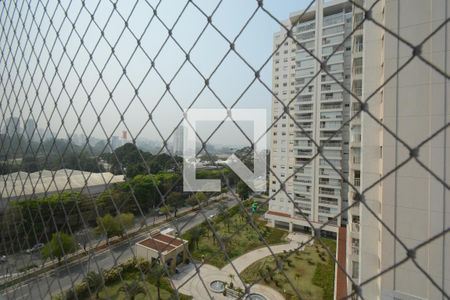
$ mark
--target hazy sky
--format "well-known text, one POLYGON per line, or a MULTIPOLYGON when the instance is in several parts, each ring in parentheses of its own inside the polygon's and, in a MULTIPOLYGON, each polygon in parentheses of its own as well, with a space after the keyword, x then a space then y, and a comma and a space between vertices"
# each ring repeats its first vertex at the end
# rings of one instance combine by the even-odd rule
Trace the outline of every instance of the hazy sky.
MULTIPOLYGON (((0 38, 1 45, 7 45, 0 63, 2 67, 6 65, 11 76, 10 80, 2 82, 1 88, 7 92, 2 94, 0 115, 18 115, 21 109, 23 121, 27 119, 30 112, 41 128, 47 124, 47 118, 41 112, 41 106, 45 106, 45 113, 55 134, 63 122, 69 132, 81 132, 77 117, 88 134, 94 129, 93 135, 102 138, 126 129, 120 117, 122 113, 131 135, 158 140, 159 136, 148 115, 152 111, 153 121, 165 138, 170 134, 182 117, 182 109, 186 109, 197 98, 194 108, 222 108, 217 96, 227 107, 234 103, 252 81, 254 74, 233 51, 224 58, 230 46, 217 31, 209 25, 191 52, 192 46, 207 23, 206 17, 189 1, 175 0, 163 0, 157 9, 158 16, 170 29, 178 18, 172 34, 178 45, 170 37, 165 46, 160 50, 169 33, 154 15, 153 10, 145 1, 119 1, 115 12, 111 1, 86 1, 86 7, 82 8, 80 1, 61 1, 63 7, 57 5, 57 1, 50 1, 45 12, 42 4, 18 3, 16 8, 7 1, 0 4, 2 26, 8 27, 11 20, 15 24, 16 35, 11 31, 6 38, 4 34, 0 38), (210 79, 210 86, 215 95, 208 89, 204 89, 204 81, 198 72, 210 79), (167 82, 171 82, 170 93, 164 94, 166 87, 161 77, 167 82), (180 46, 190 54, 190 60, 197 70, 188 62, 180 46), (118 12, 128 21, 128 28, 122 34, 124 23, 118 12), (97 120, 96 114, 101 114, 101 127, 95 124, 97 120), (146 55, 155 60, 155 71, 146 55), (19 80, 14 81, 16 73, 23 82, 23 89, 19 80), (224 57, 221 66, 210 75, 224 57), (107 104, 111 92, 114 101, 107 104), (140 39, 141 48, 137 46, 136 36, 140 39), (139 98, 134 97, 136 87, 139 92, 139 98), (120 78, 123 72, 125 67, 127 77, 120 78), (71 22, 64 18, 64 9, 71 22), (100 69, 103 77, 98 83, 100 69), (23 102, 27 93, 29 101, 23 102), (115 48, 112 58, 111 45, 115 48), (61 87, 64 80, 66 91, 61 87), (34 21, 29 9, 34 12, 34 21), (80 36, 84 40, 81 48, 80 36), (14 60, 11 53, 17 53, 14 60), (71 28, 75 23, 75 33, 71 28), (81 76, 83 86, 79 86, 81 76), (88 104, 88 94, 92 100, 88 104), (74 104, 70 108, 70 98, 74 104), (53 21, 51 25, 49 15, 53 21), (60 113, 55 110, 56 105, 60 113)), ((258 70, 271 54, 273 33, 279 30, 279 25, 260 9, 236 41, 236 49, 245 60, 258 70)), ((257 7, 257 2, 248 0, 224 0, 213 15, 212 22, 229 40, 233 40, 257 7)), ((244 94, 236 107, 267 108, 270 113, 271 94, 257 81, 244 94)), ((290 12, 302 9, 308 5, 310 1, 264 0, 264 7, 280 20, 286 19, 290 12)), ((236 144, 245 142, 242 134, 232 125, 219 131, 213 142, 236 144)), ((206 0, 195 0, 194 3, 209 16, 220 1, 206 0)), ((271 61, 262 69, 261 78, 270 87, 272 66, 271 61)), ((149 4, 156 8, 157 1, 151 0, 149 4)), ((66 133, 60 133, 58 137, 65 137, 66 133)))

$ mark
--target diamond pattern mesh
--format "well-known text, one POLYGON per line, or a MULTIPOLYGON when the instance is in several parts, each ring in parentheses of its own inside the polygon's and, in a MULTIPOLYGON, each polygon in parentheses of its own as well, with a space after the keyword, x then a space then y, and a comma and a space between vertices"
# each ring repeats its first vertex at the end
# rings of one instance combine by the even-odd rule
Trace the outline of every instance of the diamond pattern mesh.
MULTIPOLYGON (((402 139, 401 133, 385 124, 369 107, 370 101, 412 63, 420 61, 424 69, 432 69, 446 84, 449 77, 446 64, 438 65, 422 53, 422 47, 439 32, 447 31, 447 16, 418 44, 413 44, 392 28, 372 16, 372 11, 385 1, 371 1, 371 7, 359 1, 348 1, 354 8, 363 11, 363 16, 339 45, 324 59, 306 47, 295 35, 295 24, 290 25, 280 20, 279 7, 284 4, 258 1, 243 5, 230 1, 162 1, 138 0, 129 2, 99 1, 2 1, 0 5, 1 85, 0 105, 2 194, 1 252, 8 261, 1 265, 0 281, 1 297, 8 299, 41 299, 59 296, 68 299, 84 299, 98 296, 102 286, 120 282, 122 294, 129 296, 138 291, 151 299, 159 299, 158 293, 147 285, 133 286, 134 280, 149 278, 153 287, 165 286, 162 299, 183 298, 185 290, 204 290, 204 296, 212 299, 216 294, 210 289, 209 264, 194 255, 194 248, 188 247, 184 259, 190 261, 191 271, 187 276, 175 275, 168 264, 156 265, 139 261, 136 243, 146 237, 158 250, 160 259, 180 241, 180 237, 189 231, 191 241, 198 224, 217 245, 225 266, 225 276, 244 288, 233 296, 240 298, 257 289, 274 273, 280 274, 294 294, 288 296, 297 299, 311 299, 285 270, 299 252, 314 241, 352 287, 346 298, 364 298, 364 287, 404 264, 412 263, 441 294, 443 299, 449 299, 448 288, 417 262, 416 253, 429 244, 445 237, 450 229, 444 225, 441 231, 411 248, 396 235, 396 231, 367 202, 365 196, 369 191, 413 162, 421 166, 448 196, 449 186, 445 166, 442 174, 422 161, 419 153, 424 145, 448 132, 448 121, 432 134, 415 143, 402 139), (287 118, 306 137, 314 150, 313 154, 284 179, 269 165, 268 175, 275 178, 281 188, 260 199, 259 207, 265 207, 280 194, 284 194, 308 223, 314 234, 283 255, 267 236, 267 230, 253 214, 237 189, 238 178, 230 172, 216 172, 224 184, 222 192, 208 193, 209 202, 199 192, 189 196, 189 205, 180 204, 183 161, 170 145, 183 123, 186 110, 203 106, 228 109, 251 106, 251 99, 257 97, 275 99, 284 110, 269 123, 265 134, 270 135, 282 118, 287 118), (361 282, 354 278, 323 237, 320 232, 361 205, 403 250, 395 263, 361 282), (361 116, 375 123, 409 155, 362 189, 327 156, 325 146, 361 116), (399 40, 400 47, 410 48, 411 55, 400 62, 375 90, 363 98, 326 67, 358 30, 369 25, 381 29, 387 38, 399 40), (318 158, 324 160, 354 195, 354 199, 325 223, 311 222, 304 210, 286 189, 286 185, 305 167, 318 158), (320 75, 326 75, 361 106, 324 140, 316 141, 292 111, 296 99, 320 75), (298 50, 303 49, 321 67, 286 101, 282 101, 267 78, 271 77, 273 60, 285 41, 292 41, 298 50), (241 267, 230 247, 245 232, 250 232, 275 263, 250 283, 243 278, 241 267), (270 53, 255 55, 259 47, 257 33, 267 30, 271 26, 280 27, 284 38, 270 53), (227 208, 235 210, 242 220, 227 230, 220 228, 213 215, 218 214, 226 225, 232 217, 227 208), (149 234, 165 227, 173 228, 178 233, 168 242, 149 234), (122 131, 129 143, 116 150, 121 140, 116 134, 122 131), (133 270, 135 278, 131 281, 126 270, 133 270), (137 150, 136 146, 149 148, 153 152, 137 150), (51 254, 45 260, 40 251, 51 254), (158 142, 145 140, 149 135, 158 142), (232 16, 237 10, 240 17, 232 16)), ((216 156, 211 149, 214 139, 225 130, 223 121, 198 134, 198 154, 214 162, 216 156)), ((245 127, 231 117, 233 131, 250 147, 241 156, 242 160, 250 159, 254 142, 245 127)), ((266 44, 273 39, 271 30, 268 35, 260 33, 266 44)), ((316 5, 316 1, 307 2, 305 11, 316 5)), ((99 294, 104 298, 113 298, 113 294, 99 294)), ((447 52, 447 33, 444 45, 447 52)))

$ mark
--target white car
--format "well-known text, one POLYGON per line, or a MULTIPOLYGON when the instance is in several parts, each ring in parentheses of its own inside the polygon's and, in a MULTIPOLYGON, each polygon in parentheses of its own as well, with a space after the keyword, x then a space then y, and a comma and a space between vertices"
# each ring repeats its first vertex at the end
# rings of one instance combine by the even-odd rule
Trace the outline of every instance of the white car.
POLYGON ((45 245, 42 243, 38 243, 36 244, 31 248, 26 250, 26 253, 30 254, 33 253, 37 252, 42 249, 45 245))

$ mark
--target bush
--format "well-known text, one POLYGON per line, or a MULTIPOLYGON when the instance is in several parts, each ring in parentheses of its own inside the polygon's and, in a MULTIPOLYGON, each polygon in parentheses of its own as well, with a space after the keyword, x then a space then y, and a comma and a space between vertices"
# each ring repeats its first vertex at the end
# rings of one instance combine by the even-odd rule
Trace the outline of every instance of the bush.
POLYGON ((111 284, 116 282, 120 280, 121 279, 121 275, 123 270, 121 266, 117 266, 110 269, 111 270, 104 271, 103 276, 104 276, 105 284, 111 284))

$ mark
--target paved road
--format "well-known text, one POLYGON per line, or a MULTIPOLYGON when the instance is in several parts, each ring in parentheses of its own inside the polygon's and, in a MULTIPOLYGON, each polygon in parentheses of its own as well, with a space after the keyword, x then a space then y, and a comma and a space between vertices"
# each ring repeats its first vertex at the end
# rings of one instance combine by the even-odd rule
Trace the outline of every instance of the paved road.
MULTIPOLYGON (((68 266, 64 266, 32 279, 12 288, 1 292, 0 299, 13 299, 17 300, 26 299, 50 299, 51 294, 57 294, 66 289, 71 287, 74 283, 80 281, 86 273, 92 270, 97 271, 100 269, 108 269, 119 263, 121 263, 133 256, 134 249, 130 247, 143 238, 147 233, 145 233, 131 239, 126 243, 114 246, 104 252, 93 254, 90 258, 86 257, 68 266)), ((199 224, 205 220, 204 215, 193 212, 171 222, 162 225, 162 227, 169 225, 178 228, 183 232, 199 224)), ((203 211, 206 217, 217 212, 217 204, 214 204, 203 211)), ((224 202, 229 207, 233 206, 238 203, 234 200, 229 200, 224 202)))

